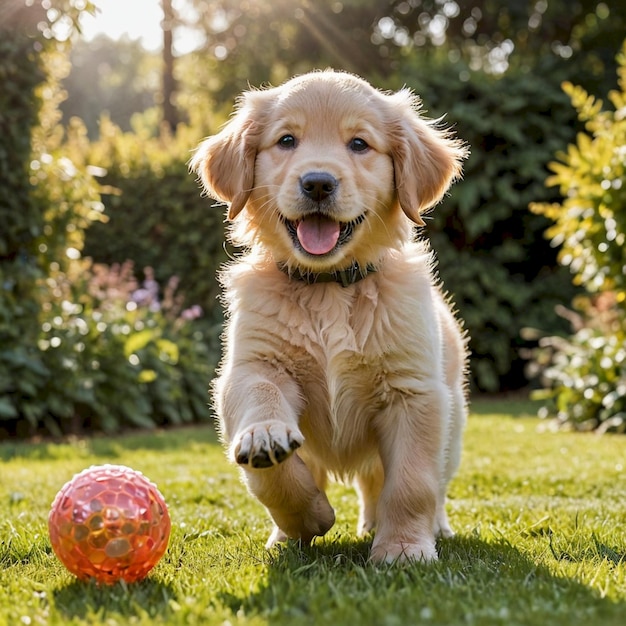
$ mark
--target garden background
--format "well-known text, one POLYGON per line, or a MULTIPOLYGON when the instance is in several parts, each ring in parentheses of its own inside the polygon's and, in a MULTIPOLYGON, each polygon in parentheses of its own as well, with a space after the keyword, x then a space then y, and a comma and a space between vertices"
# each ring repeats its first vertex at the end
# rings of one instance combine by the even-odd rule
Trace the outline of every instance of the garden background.
POLYGON ((479 392, 532 391, 545 405, 544 413, 578 429, 626 430, 626 148, 626 4, 585 0, 376 0, 211 0, 163 0, 163 51, 146 52, 136 40, 80 39, 80 17, 107 0, 4 0, 0 6, 0 438, 87 433, 212 421, 206 389, 219 357, 221 317, 215 271, 234 251, 223 247, 223 211, 203 197, 187 165, 193 147, 227 120, 237 94, 251 85, 276 84, 294 74, 327 66, 356 72, 385 90, 409 86, 419 94, 430 117, 442 116, 472 148, 463 179, 433 212, 424 231, 436 251, 440 274, 470 332, 472 390, 479 392), (189 32, 200 42, 194 52, 177 53, 172 36, 189 32))

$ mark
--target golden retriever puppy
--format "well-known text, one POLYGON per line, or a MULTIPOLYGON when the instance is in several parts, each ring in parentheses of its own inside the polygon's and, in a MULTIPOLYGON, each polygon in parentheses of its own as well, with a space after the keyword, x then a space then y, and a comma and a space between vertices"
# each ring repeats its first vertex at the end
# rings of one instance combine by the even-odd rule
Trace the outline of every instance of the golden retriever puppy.
POLYGON ((267 546, 291 537, 306 542, 330 530, 336 517, 325 493, 329 476, 354 482, 360 498, 359 534, 376 530, 370 557, 375 561, 437 559, 435 537, 452 535, 445 509, 446 487, 459 465, 462 432, 466 416, 466 340, 433 274, 433 257, 426 242, 413 238, 414 225, 424 225, 421 214, 439 201, 459 172, 467 149, 436 123, 421 116, 418 99, 407 88, 392 94, 380 92, 358 77, 329 70, 298 76, 279 87, 244 92, 235 115, 218 134, 203 141, 191 161, 209 195, 228 204, 232 240, 248 250, 221 274, 228 314, 223 362, 213 390, 223 438, 231 457, 242 469, 249 490, 266 507, 275 524, 267 546))

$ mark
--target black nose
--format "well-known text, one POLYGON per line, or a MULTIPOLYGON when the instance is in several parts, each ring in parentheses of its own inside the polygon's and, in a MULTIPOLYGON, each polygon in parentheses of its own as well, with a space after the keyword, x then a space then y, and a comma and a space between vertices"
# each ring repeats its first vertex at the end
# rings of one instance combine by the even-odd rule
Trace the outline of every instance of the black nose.
POLYGON ((324 172, 310 172, 300 178, 300 186, 304 195, 313 200, 319 202, 325 199, 333 193, 337 186, 338 182, 331 174, 324 172))

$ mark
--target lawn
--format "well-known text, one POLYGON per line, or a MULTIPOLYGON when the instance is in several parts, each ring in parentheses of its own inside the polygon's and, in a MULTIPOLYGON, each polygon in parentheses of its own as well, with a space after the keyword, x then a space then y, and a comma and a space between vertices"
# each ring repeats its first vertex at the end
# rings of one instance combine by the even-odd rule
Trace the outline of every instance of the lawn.
POLYGON ((451 487, 450 515, 458 537, 440 542, 440 561, 433 565, 375 566, 367 562, 368 542, 355 539, 356 501, 351 488, 335 484, 329 494, 337 512, 337 524, 327 536, 305 550, 294 544, 268 552, 262 548, 270 527, 262 508, 247 495, 234 468, 227 463, 212 429, 204 427, 109 438, 79 439, 62 443, 0 444, 0 625, 168 624, 245 625, 315 624, 330 626, 441 624, 487 625, 624 625, 626 617, 626 439, 622 436, 598 436, 550 431, 549 424, 532 417, 529 403, 476 401, 468 427, 462 467, 451 487), (109 462, 130 465, 157 483, 168 503, 173 525, 170 546, 164 558, 142 583, 104 587, 75 581, 51 552, 47 532, 47 512, 56 492, 75 473, 90 465, 109 462))

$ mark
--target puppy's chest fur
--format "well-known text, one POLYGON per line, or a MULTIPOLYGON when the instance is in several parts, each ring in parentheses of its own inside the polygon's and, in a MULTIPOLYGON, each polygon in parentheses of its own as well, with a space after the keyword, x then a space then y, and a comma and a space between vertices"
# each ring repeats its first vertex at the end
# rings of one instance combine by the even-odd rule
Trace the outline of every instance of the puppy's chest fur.
POLYGON ((253 358, 287 372, 298 384, 304 398, 304 409, 300 424, 312 454, 325 457, 325 462, 340 472, 360 463, 358 456, 369 457, 375 444, 376 421, 399 396, 420 394, 427 380, 441 375, 438 365, 441 361, 438 322, 433 304, 433 293, 439 297, 430 272, 430 255, 418 247, 410 264, 398 258, 399 266, 389 265, 388 269, 372 275, 347 289, 335 284, 310 285, 276 276, 274 267, 259 272, 244 265, 231 267, 224 280, 229 294, 231 331, 246 347, 246 359, 253 358), (423 355, 418 362, 415 354, 423 355))

